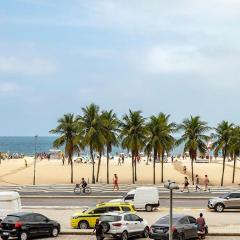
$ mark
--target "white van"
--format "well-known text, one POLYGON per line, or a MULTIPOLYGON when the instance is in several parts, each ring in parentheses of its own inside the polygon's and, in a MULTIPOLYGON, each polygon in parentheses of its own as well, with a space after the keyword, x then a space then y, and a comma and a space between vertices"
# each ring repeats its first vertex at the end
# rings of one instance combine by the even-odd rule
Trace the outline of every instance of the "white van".
POLYGON ((149 212, 153 211, 152 210, 160 205, 159 200, 158 188, 156 187, 140 187, 133 190, 129 191, 123 199, 117 199, 109 201, 111 202, 122 202, 120 201, 128 202, 132 202, 134 205, 136 209, 144 209, 149 212))
POLYGON ((0 192, 0 219, 4 219, 8 214, 13 213, 20 212, 22 209, 21 205, 21 201, 19 193, 14 191, 8 191, 4 192, 0 192))

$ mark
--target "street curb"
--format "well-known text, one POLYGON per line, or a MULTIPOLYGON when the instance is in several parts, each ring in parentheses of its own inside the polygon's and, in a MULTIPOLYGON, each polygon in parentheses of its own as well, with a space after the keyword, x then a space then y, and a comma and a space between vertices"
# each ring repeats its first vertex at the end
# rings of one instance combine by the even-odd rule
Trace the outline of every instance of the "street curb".
POLYGON ((73 209, 71 210, 78 209, 87 209, 90 207, 88 206, 22 206, 22 209, 40 209, 55 210, 69 210, 73 209))

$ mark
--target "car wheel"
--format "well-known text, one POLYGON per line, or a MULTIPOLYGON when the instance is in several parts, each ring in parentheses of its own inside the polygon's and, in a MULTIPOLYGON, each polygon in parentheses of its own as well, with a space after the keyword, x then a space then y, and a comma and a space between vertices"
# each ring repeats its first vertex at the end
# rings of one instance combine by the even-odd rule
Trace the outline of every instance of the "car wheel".
POLYGON ((145 209, 146 209, 147 212, 151 212, 153 208, 152 207, 151 205, 146 205, 145 209))
POLYGON ((215 210, 217 212, 223 212, 224 210, 224 205, 220 203, 218 203, 217 205, 216 203, 215 210))
POLYGON ((80 221, 78 224, 79 229, 88 229, 89 225, 87 221, 80 221))
POLYGON ((28 239, 28 235, 27 232, 21 232, 18 238, 20 240, 27 240, 28 239))
POLYGON ((4 240, 8 240, 9 237, 7 236, 1 236, 1 239, 4 240))
POLYGON ((102 222, 101 224, 103 228, 103 232, 106 233, 110 230, 110 226, 108 222, 102 222))
POLYGON ((185 240, 185 236, 184 233, 181 233, 178 238, 178 240, 185 240))
POLYGON ((54 227, 51 232, 51 236, 53 237, 57 237, 59 233, 59 229, 56 227, 54 227))
POLYGON ((143 232, 142 236, 145 238, 148 238, 149 236, 149 229, 150 228, 146 227, 143 232))
POLYGON ((121 236, 121 240, 128 240, 128 235, 127 231, 124 231, 121 236))

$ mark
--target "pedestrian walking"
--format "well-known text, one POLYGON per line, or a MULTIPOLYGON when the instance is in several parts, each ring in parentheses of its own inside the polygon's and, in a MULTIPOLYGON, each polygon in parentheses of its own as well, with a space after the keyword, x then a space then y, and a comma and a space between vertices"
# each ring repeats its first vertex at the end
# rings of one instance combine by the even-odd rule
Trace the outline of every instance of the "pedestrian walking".
POLYGON ((195 179, 195 185, 196 183, 195 188, 196 193, 198 190, 201 191, 201 188, 199 187, 200 181, 198 174, 196 174, 195 179))
POLYGON ((189 187, 189 182, 187 177, 184 178, 183 188, 181 192, 184 192, 185 188, 189 194, 189 189, 188 185, 189 187))
POLYGON ((103 240, 104 238, 103 227, 100 223, 98 218, 96 221, 96 222, 93 232, 94 233, 95 231, 96 235, 96 239, 99 240, 103 240))
POLYGON ((113 183, 114 184, 113 191, 116 189, 118 191, 119 191, 118 178, 117 174, 114 174, 113 183))
POLYGON ((121 165, 121 158, 119 156, 118 161, 118 165, 122 166, 121 165))
POLYGON ((205 175, 204 183, 205 187, 205 191, 210 190, 209 187, 209 180, 208 175, 205 175))

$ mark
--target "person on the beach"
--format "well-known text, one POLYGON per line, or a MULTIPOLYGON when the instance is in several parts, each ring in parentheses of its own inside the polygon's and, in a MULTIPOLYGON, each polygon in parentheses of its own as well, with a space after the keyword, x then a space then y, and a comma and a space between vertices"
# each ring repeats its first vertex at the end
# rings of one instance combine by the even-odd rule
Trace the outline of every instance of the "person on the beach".
POLYGON ((114 174, 113 183, 114 184, 113 191, 116 189, 118 192, 119 188, 118 182, 118 178, 117 174, 114 174))
POLYGON ((81 185, 83 189, 83 193, 85 193, 85 190, 87 186, 87 183, 83 177, 81 180, 81 185))
POLYGON ((121 165, 121 158, 119 156, 118 161, 118 165, 121 165))
POLYGON ((183 192, 186 188, 187 192, 189 192, 189 187, 188 189, 189 183, 188 179, 186 176, 184 179, 183 188, 181 192, 183 192))
POLYGON ((96 232, 96 239, 99 240, 103 240, 104 238, 103 226, 100 224, 99 219, 97 219, 96 222, 93 232, 93 233, 96 232))
POLYGON ((198 174, 196 174, 195 179, 195 185, 196 183, 195 188, 196 193, 199 189, 201 192, 201 188, 199 187, 200 181, 198 174))
POLYGON ((209 180, 208 175, 205 175, 204 183, 205 187, 205 191, 209 190, 209 180))

